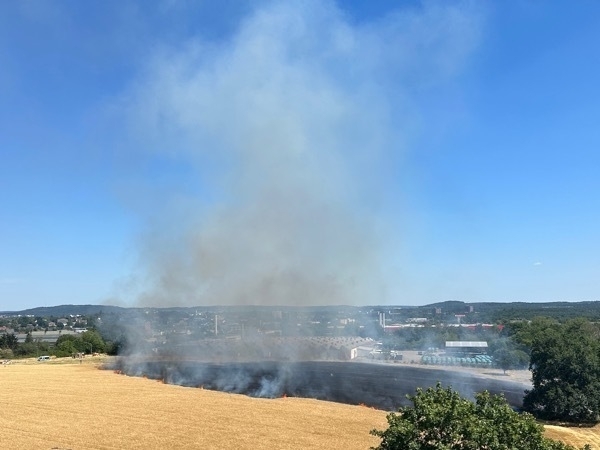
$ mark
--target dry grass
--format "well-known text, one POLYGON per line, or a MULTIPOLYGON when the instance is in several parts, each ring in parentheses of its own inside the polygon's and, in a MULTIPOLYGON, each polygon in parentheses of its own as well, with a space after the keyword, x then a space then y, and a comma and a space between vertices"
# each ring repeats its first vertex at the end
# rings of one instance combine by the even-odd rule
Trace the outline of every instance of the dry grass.
MULTIPOLYGON (((242 449, 366 449, 380 441, 369 434, 371 428, 386 428, 385 412, 367 408, 306 399, 288 398, 270 400, 169 385, 152 380, 125 376, 97 369, 101 357, 78 360, 67 358, 38 363, 35 359, 19 361, 7 366, 0 366, 0 447, 15 449, 144 449, 165 448, 242 449)), ((594 448, 600 448, 600 425, 592 428, 569 428, 546 425, 546 436, 578 446, 588 443, 594 448)))
POLYGON ((380 442, 369 434, 369 429, 386 427, 385 413, 367 408, 299 398, 263 399, 163 384, 153 380, 118 375, 111 371, 97 370, 91 359, 79 361, 68 358, 44 363, 27 361, 0 367, 0 444, 2 448, 21 449, 148 449, 152 448, 255 449, 329 449, 333 448, 365 449, 380 442))
POLYGON ((578 448, 582 447, 586 444, 588 444, 594 449, 600 449, 600 424, 590 428, 576 427, 565 427, 550 425, 545 425, 545 435, 550 438, 562 441, 575 446, 578 448))

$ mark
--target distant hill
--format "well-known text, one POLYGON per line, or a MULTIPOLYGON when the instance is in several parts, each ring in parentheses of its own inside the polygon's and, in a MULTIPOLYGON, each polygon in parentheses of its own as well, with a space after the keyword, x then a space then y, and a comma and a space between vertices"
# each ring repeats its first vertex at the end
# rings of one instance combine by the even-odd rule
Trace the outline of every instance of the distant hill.
POLYGON ((417 308, 441 308, 447 311, 464 311, 465 307, 473 303, 466 303, 463 301, 450 300, 448 301, 444 301, 426 305, 417 308))
POLYGON ((465 302, 452 300, 416 307, 422 311, 439 307, 446 314, 465 313, 469 307, 473 307, 474 315, 480 321, 529 320, 537 316, 544 316, 562 320, 578 317, 582 317, 592 320, 600 320, 600 301, 567 302, 563 301, 549 302, 510 302, 506 303, 496 302, 465 302))
POLYGON ((72 315, 80 315, 89 316, 99 314, 129 315, 148 310, 167 312, 221 311, 225 312, 264 311, 274 310, 283 311, 301 311, 328 314, 345 314, 349 316, 357 313, 377 315, 379 311, 386 311, 400 320, 412 317, 427 317, 439 320, 454 320, 455 314, 466 314, 465 320, 471 323, 493 323, 514 320, 530 320, 537 316, 544 316, 562 320, 579 317, 594 321, 600 321, 600 301, 564 302, 512 302, 508 303, 494 302, 467 302, 451 300, 420 306, 394 306, 390 305, 368 306, 329 305, 323 306, 269 306, 263 305, 229 306, 159 307, 123 307, 108 305, 67 305, 39 307, 17 311, 3 311, 0 315, 30 315, 46 317, 51 316, 58 317, 72 315))
POLYGON ((116 313, 123 312, 132 308, 124 308, 116 306, 106 305, 61 305, 57 306, 39 307, 17 311, 6 311, 0 312, 0 314, 11 315, 29 315, 45 317, 52 316, 83 315, 92 315, 100 313, 116 313))

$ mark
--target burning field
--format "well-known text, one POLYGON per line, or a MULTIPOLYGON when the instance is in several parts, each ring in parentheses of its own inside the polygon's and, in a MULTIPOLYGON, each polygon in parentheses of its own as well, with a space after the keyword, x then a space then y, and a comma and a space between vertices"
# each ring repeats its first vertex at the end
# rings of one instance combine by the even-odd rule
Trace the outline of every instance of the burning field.
POLYGON ((333 361, 280 362, 273 361, 234 363, 213 363, 179 360, 150 360, 127 358, 119 358, 110 369, 129 375, 146 377, 174 384, 248 395, 253 397, 274 398, 285 396, 311 398, 355 405, 362 404, 385 410, 394 410, 407 402, 406 395, 414 393, 417 387, 433 386, 439 381, 446 385, 450 385, 467 397, 472 397, 475 392, 486 390, 496 394, 503 394, 512 406, 520 408, 525 389, 531 388, 529 384, 494 379, 473 374, 447 370, 427 369, 405 365, 333 361))
POLYGON ((252 449, 329 449, 333 448, 364 449, 377 444, 378 440, 369 434, 369 429, 385 427, 385 413, 375 409, 297 398, 260 399, 202 389, 191 389, 143 378, 118 375, 108 370, 98 370, 90 364, 67 361, 64 365, 53 362, 46 363, 14 364, 0 367, 0 401, 4 412, 0 415, 1 441, 3 448, 20 449, 106 449, 193 448, 214 449, 221 448, 252 449))
POLYGON ((434 386, 439 382, 458 391, 467 398, 473 398, 475 393, 485 390, 495 394, 503 394, 513 407, 520 408, 525 390, 531 388, 530 382, 495 378, 485 374, 440 368, 436 369, 408 363, 378 363, 368 358, 375 341, 358 338, 297 337, 291 338, 256 337, 252 339, 215 339, 163 345, 150 351, 137 349, 128 355, 117 358, 108 368, 127 375, 145 377, 187 387, 196 387, 263 398, 275 398, 285 396, 308 398, 356 405, 363 404, 390 412, 407 403, 406 395, 415 393, 416 388, 434 386))
MULTIPOLYGON (((4 448, 19 449, 131 449, 166 448, 329 449, 333 448, 364 449, 377 444, 378 440, 368 434, 371 428, 386 428, 385 412, 372 408, 301 398, 284 397, 267 399, 168 384, 148 378, 119 375, 111 370, 97 370, 97 362, 89 358, 81 363, 68 359, 46 362, 20 361, 0 367, 0 399, 4 413, 0 415, 1 443, 4 448)), ((581 429, 547 426, 547 436, 573 444, 589 443, 599 448, 600 434, 598 427, 581 429)), ((383 365, 348 363, 360 370, 373 370, 372 375, 384 376, 383 365)), ((437 370, 419 371, 422 381, 438 377, 437 370)), ((333 364, 321 364, 320 369, 333 370, 333 364)), ((390 382, 383 379, 369 382, 374 385, 390 382)), ((302 367, 287 366, 292 372, 302 367)))

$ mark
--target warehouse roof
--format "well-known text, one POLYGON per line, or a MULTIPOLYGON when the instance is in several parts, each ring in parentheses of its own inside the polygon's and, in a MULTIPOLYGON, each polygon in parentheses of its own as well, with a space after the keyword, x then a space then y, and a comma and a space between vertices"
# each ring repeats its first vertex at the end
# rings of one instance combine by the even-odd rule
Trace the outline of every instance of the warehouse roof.
POLYGON ((488 346, 487 342, 485 341, 446 341, 445 345, 447 349, 448 347, 452 348, 487 348, 488 346))

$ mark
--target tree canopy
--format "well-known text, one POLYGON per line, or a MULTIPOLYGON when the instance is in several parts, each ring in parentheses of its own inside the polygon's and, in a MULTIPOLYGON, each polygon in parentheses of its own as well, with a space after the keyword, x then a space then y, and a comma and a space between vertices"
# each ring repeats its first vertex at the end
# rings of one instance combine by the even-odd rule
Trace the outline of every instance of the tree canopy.
POLYGON ((600 345, 597 327, 583 319, 570 320, 562 325, 550 322, 543 324, 533 336, 531 345, 530 368, 532 375, 533 389, 527 393, 524 399, 524 408, 539 417, 548 420, 558 420, 579 423, 596 423, 600 417, 600 345))
POLYGON ((11 334, 0 334, 0 348, 10 349, 13 350, 17 348, 18 344, 18 340, 17 336, 13 333, 9 333, 11 334))
POLYGON ((526 413, 520 414, 512 410, 503 397, 483 392, 476 395, 475 403, 463 398, 457 392, 438 384, 435 388, 417 389, 416 395, 408 397, 414 406, 401 407, 397 413, 388 414, 387 419, 389 426, 387 430, 372 430, 371 433, 381 438, 382 442, 375 450, 564 450, 576 450, 572 446, 543 437, 543 426, 537 423, 532 415, 526 413))

